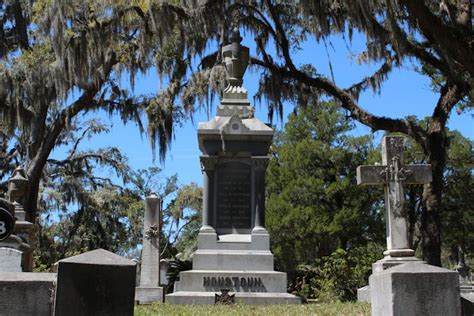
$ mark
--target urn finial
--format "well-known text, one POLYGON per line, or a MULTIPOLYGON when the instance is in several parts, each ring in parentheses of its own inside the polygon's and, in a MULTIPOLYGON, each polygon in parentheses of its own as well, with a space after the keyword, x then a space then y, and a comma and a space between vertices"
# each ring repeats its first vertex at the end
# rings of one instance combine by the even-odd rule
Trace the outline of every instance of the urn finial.
POLYGON ((223 47, 222 54, 226 69, 227 74, 227 78, 229 85, 226 90, 230 87, 236 87, 241 88, 243 81, 242 79, 248 65, 249 57, 249 48, 241 45, 242 38, 240 35, 239 29, 237 27, 232 30, 230 37, 231 43, 223 47))

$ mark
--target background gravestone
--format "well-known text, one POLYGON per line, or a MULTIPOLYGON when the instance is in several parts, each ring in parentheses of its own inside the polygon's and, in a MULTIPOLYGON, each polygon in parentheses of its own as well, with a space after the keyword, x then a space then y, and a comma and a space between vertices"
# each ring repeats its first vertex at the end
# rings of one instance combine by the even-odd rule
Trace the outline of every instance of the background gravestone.
POLYGON ((130 260, 124 258, 102 249, 99 249, 58 261, 58 265, 56 294, 54 311, 56 316, 97 315, 133 315, 134 305, 136 270, 136 264, 130 260))
POLYGON ((56 278, 56 274, 52 273, 37 273, 27 272, 29 273, 20 272, 16 273, 12 272, 0 272, 0 316, 21 316, 25 315, 44 316, 50 316, 52 309, 52 295, 54 291, 54 285, 56 278))
POLYGON ((140 273, 140 285, 136 289, 136 293, 135 300, 141 304, 146 304, 156 302, 163 302, 163 288, 159 286, 160 284, 160 251, 159 247, 160 227, 160 207, 161 201, 154 193, 152 195, 146 198, 145 206, 144 223, 143 246, 141 258, 140 273))
POLYGON ((22 256, 22 252, 12 248, 2 247, 0 247, 0 272, 22 272, 21 264, 22 256))

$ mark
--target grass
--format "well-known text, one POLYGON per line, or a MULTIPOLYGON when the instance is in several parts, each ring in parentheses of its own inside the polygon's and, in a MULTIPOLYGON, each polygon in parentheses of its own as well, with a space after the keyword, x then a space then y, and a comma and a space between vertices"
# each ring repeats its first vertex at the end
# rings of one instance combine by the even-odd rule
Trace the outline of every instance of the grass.
POLYGON ((135 316, 170 315, 237 315, 241 316, 256 315, 299 315, 330 316, 353 316, 370 315, 370 305, 366 303, 351 302, 347 303, 335 302, 333 303, 310 304, 298 305, 226 305, 211 305, 203 306, 181 305, 158 304, 137 306, 135 309, 135 316))

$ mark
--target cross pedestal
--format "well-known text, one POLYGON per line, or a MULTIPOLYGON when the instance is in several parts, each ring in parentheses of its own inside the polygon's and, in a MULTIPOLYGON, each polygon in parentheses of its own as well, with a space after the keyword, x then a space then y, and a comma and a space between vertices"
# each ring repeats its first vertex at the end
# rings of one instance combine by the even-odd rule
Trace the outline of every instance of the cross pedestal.
POLYGON ((407 212, 405 206, 404 184, 425 184, 431 182, 432 178, 431 165, 425 164, 404 165, 403 160, 404 138, 400 136, 384 136, 382 143, 382 165, 364 166, 357 167, 357 183, 364 185, 384 185, 385 196, 387 245, 387 250, 384 252, 385 258, 379 261, 373 265, 373 272, 381 271, 392 266, 407 262, 422 261, 414 256, 415 252, 410 247, 408 235, 408 227, 407 212))

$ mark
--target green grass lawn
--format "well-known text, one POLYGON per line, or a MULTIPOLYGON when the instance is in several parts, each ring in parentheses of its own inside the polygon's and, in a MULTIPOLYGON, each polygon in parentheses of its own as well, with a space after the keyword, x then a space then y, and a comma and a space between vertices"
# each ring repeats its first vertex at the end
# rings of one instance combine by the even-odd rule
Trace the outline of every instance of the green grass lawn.
POLYGON ((332 303, 295 305, 226 305, 228 306, 220 305, 200 306, 159 304, 138 306, 135 309, 135 316, 165 315, 240 315, 244 316, 251 315, 289 315, 293 316, 306 315, 325 316, 354 315, 370 315, 370 305, 365 303, 345 303, 336 302, 332 303))

